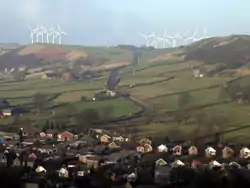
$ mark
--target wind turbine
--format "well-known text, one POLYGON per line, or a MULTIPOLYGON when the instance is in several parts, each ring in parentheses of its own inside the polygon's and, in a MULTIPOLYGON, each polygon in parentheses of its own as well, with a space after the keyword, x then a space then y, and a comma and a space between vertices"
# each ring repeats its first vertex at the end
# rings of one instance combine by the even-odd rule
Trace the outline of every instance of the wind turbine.
POLYGON ((166 48, 167 44, 171 45, 171 42, 168 40, 169 36, 167 34, 167 30, 165 29, 163 37, 164 38, 163 42, 164 40, 163 47, 166 48))
POLYGON ((41 35, 42 41, 41 39, 41 43, 43 43, 43 34, 44 34, 42 29, 42 25, 41 24, 39 28, 39 26, 37 23, 37 27, 34 29, 36 34, 36 42, 39 43, 39 39, 41 35))
POLYGON ((36 42, 38 42, 38 38, 39 40, 38 35, 40 28, 39 30, 39 26, 37 23, 36 28, 32 29, 29 25, 28 27, 30 31, 30 34, 29 39, 31 40, 32 44, 35 42, 35 35, 36 37, 36 42))
POLYGON ((180 33, 179 31, 177 34, 173 36, 169 36, 169 38, 171 38, 173 42, 172 45, 173 48, 177 47, 176 46, 176 39, 180 39, 180 35, 179 37, 180 33))
POLYGON ((167 44, 170 44, 171 46, 171 42, 168 40, 167 31, 168 30, 165 30, 163 36, 164 37, 158 37, 157 40, 159 42, 163 42, 163 48, 166 48, 167 44))
POLYGON ((57 30, 56 32, 53 24, 52 24, 50 28, 49 30, 48 28, 48 33, 47 40, 49 40, 49 37, 52 36, 52 44, 56 43, 55 42, 55 35, 57 34, 57 30))
POLYGON ((141 33, 140 34, 146 41, 146 46, 149 47, 149 38, 152 36, 148 35, 145 35, 141 33))
POLYGON ((159 41, 154 32, 151 34, 151 36, 153 39, 152 44, 151 42, 151 46, 154 46, 152 47, 157 48, 157 44, 159 41))
POLYGON ((63 35, 67 35, 67 33, 61 30, 59 23, 57 26, 58 31, 56 33, 55 37, 58 37, 58 43, 61 44, 62 36, 63 35))
POLYGON ((28 27, 30 31, 30 33, 29 40, 30 38, 32 45, 34 42, 34 36, 35 32, 33 30, 29 25, 28 27))
POLYGON ((187 36, 188 36, 189 30, 186 30, 184 34, 183 33, 183 37, 180 38, 183 40, 185 46, 186 45, 188 44, 188 40, 189 40, 187 36))
MULTIPOLYGON (((196 42, 201 40, 204 39, 204 36, 200 37, 194 37, 193 42, 196 42)), ((204 30, 205 32, 207 31, 205 30, 204 30)), ((197 29, 196 30, 197 32, 197 29)))
POLYGON ((186 38, 186 41, 192 40, 191 43, 194 42, 195 42, 195 38, 197 33, 197 29, 196 29, 191 37, 186 38))
POLYGON ((42 37, 41 43, 44 43, 44 35, 48 35, 47 30, 45 27, 43 27, 42 23, 40 26, 40 33, 41 39, 42 37))
POLYGON ((204 27, 203 34, 203 39, 209 38, 207 35, 207 29, 208 28, 204 27))

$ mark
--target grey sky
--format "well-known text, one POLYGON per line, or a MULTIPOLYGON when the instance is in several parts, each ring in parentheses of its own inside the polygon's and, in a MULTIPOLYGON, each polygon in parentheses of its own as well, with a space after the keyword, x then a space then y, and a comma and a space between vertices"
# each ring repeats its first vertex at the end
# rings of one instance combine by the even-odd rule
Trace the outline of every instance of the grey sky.
POLYGON ((139 35, 140 32, 147 33, 154 31, 161 35, 166 27, 171 35, 180 31, 184 32, 186 29, 195 30, 196 27, 202 29, 205 25, 208 30, 208 34, 212 36, 219 35, 225 35, 235 33, 249 34, 250 28, 250 13, 248 9, 250 2, 249 0, 163 0, 101 0, 7 0, 1 3, 0 10, 0 22, 1 26, 0 33, 0 42, 11 42, 28 43, 29 32, 27 26, 30 25, 35 27, 36 23, 43 24, 47 27, 52 23, 59 23, 64 30, 70 35, 62 40, 66 43, 90 45, 109 45, 122 43, 139 44, 143 44, 143 40, 139 35))

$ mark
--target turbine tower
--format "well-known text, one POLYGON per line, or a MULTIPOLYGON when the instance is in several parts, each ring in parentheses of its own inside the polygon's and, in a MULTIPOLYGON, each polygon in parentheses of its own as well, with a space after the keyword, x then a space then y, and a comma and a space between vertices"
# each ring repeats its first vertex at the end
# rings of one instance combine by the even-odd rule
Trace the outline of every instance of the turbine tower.
POLYGON ((67 35, 67 33, 61 30, 59 23, 57 26, 58 31, 56 31, 56 33, 55 37, 58 37, 58 43, 61 44, 62 36, 63 35, 67 35))
POLYGON ((40 31, 39 26, 37 23, 36 28, 32 29, 29 25, 28 27, 30 31, 29 39, 30 39, 32 44, 35 44, 33 43, 38 42, 39 36, 39 29, 40 31))
POLYGON ((204 27, 203 34, 203 39, 209 38, 207 35, 207 29, 208 28, 204 27))
POLYGON ((145 35, 141 33, 140 34, 146 41, 146 47, 149 47, 149 40, 151 37, 151 35, 145 35))
POLYGON ((169 36, 167 34, 167 30, 165 29, 163 37, 163 43, 164 41, 163 46, 165 48, 168 46, 166 45, 171 45, 171 42, 168 40, 169 36))
POLYGON ((29 39, 30 39, 32 44, 34 44, 34 37, 35 33, 33 29, 29 26, 28 26, 30 33, 29 39))
POLYGON ((48 31, 48 38, 52 36, 52 44, 55 44, 55 36, 57 33, 55 29, 53 23, 48 31))
POLYGON ((41 41, 42 45, 44 42, 44 35, 45 35, 49 34, 47 32, 47 30, 41 23, 40 27, 40 31, 41 41))
POLYGON ((39 24, 36 25, 38 26, 34 29, 36 34, 36 42, 39 43, 39 42, 43 43, 43 34, 44 34, 41 28, 42 26, 41 24, 39 28, 39 24), (41 40, 38 39, 42 38, 41 39, 41 40))
MULTIPOLYGON (((193 38, 193 42, 196 42, 201 40, 204 39, 204 36, 200 36, 202 37, 195 37, 193 38)), ((205 32, 207 31, 205 30, 204 30, 205 32)), ((197 28, 196 31, 198 30, 197 28)))
POLYGON ((158 45, 159 39, 155 36, 157 35, 153 32, 151 35, 153 39, 152 44, 151 42, 151 46, 154 46, 152 47, 157 48, 157 43, 158 45))
POLYGON ((167 48, 167 45, 172 45, 170 41, 168 40, 167 31, 168 30, 165 30, 163 36, 164 37, 159 37, 157 38, 158 42, 163 42, 163 48, 167 48))
POLYGON ((186 38, 187 41, 191 40, 191 44, 193 42, 195 42, 197 31, 197 29, 196 29, 191 37, 186 38))
POLYGON ((187 45, 189 40, 191 40, 186 36, 188 36, 189 30, 186 30, 182 37, 180 38, 183 40, 185 47, 187 45))
POLYGON ((180 35, 179 37, 180 33, 179 31, 177 34, 173 36, 169 36, 170 39, 172 39, 173 43, 172 42, 172 47, 175 48, 176 46, 176 39, 180 39, 180 35))

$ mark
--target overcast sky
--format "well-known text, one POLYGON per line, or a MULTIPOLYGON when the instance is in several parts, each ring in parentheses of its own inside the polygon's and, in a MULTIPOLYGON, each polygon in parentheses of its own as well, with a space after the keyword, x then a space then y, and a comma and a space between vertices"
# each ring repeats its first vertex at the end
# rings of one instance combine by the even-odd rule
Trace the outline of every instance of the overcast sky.
POLYGON ((209 36, 236 34, 250 34, 250 0, 4 0, 0 6, 0 42, 8 42, 29 43, 29 34, 28 25, 35 27, 36 23, 43 24, 46 28, 53 24, 60 24, 62 29, 69 35, 63 38, 63 43, 90 45, 114 45, 123 43, 130 44, 144 44, 144 40, 140 37, 139 33, 149 33, 153 31, 160 35, 166 27, 168 33, 172 35, 180 31, 183 32, 187 29, 193 32, 197 27, 201 31, 206 25, 209 36))

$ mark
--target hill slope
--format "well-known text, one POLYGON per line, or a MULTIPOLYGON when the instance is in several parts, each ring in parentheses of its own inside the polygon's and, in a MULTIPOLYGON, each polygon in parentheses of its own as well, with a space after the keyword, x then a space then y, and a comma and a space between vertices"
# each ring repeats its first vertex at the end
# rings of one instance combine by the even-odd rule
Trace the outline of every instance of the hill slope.
POLYGON ((221 37, 217 37, 205 39, 197 42, 189 46, 185 49, 184 56, 186 61, 193 60, 200 61, 208 63, 221 63, 225 65, 229 68, 237 68, 250 61, 250 36, 240 35, 232 35, 234 36, 221 37))
MULTIPOLYGON (((35 44, 33 45, 21 46, 10 50, 4 54, 0 55, 0 69, 8 68, 13 68, 26 67, 30 68, 39 67, 47 65, 52 65, 56 63, 61 63, 76 62, 83 64, 86 63, 90 66, 99 66, 103 64, 107 64, 111 66, 112 64, 122 62, 123 65, 125 61, 129 61, 131 58, 131 54, 128 50, 116 49, 114 48, 110 49, 106 47, 82 47, 78 46, 50 45, 35 44), (89 60, 94 61, 91 64, 89 60), (89 61, 84 62, 86 59, 89 61)), ((128 63, 126 62, 126 66, 128 63)))

